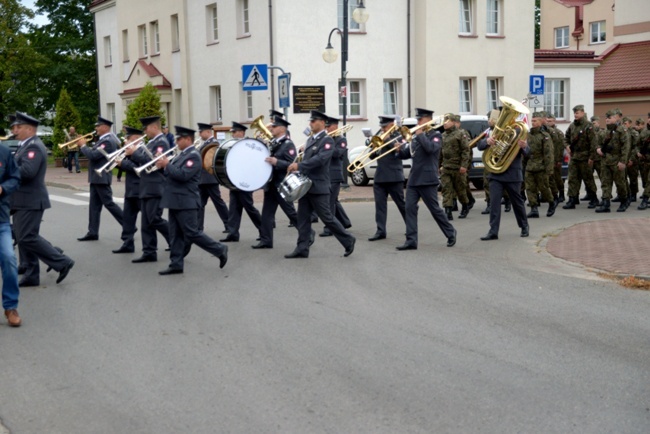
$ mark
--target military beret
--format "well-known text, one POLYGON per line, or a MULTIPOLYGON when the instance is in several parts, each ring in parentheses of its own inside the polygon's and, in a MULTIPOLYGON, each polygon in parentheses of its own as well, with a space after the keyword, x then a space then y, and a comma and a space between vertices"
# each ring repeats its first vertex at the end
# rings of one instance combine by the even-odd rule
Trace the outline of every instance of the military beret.
POLYGON ((149 125, 160 120, 161 119, 160 116, 150 116, 148 117, 144 117, 139 119, 144 128, 145 128, 149 125))
POLYGON ((421 108, 416 108, 416 118, 419 119, 423 117, 432 117, 432 116, 434 112, 435 111, 421 108))
POLYGON ((127 137, 133 135, 142 135, 143 133, 143 131, 132 127, 126 126, 124 126, 125 132, 127 137))
POLYGON ((241 131, 246 131, 248 128, 245 126, 237 122, 234 122, 233 120, 232 124, 232 128, 231 126, 230 132, 241 131))
POLYGON ((584 111, 584 105, 576 105, 573 109, 574 112, 579 111, 584 111))
POLYGON ((201 123, 197 123, 198 131, 211 130, 212 130, 212 126, 211 124, 201 123))
POLYGON ((194 135, 196 131, 192 129, 180 126, 175 126, 176 136, 179 137, 194 137, 194 135))
POLYGON ((599 121, 600 119, 600 117, 598 116, 592 116, 590 119, 591 122, 599 121))
MULTIPOLYGON (((36 119, 24 113, 18 112, 16 112, 13 120, 11 123, 11 127, 15 126, 16 125, 30 125, 36 127, 39 125, 39 121, 36 119)), ((11 116, 10 119, 11 121, 11 116)))
POLYGON ((280 116, 274 116, 273 119, 272 126, 276 127, 278 126, 287 127, 290 125, 291 125, 287 120, 280 116))
POLYGON ((96 121, 95 126, 106 125, 106 126, 111 127, 113 124, 113 122, 107 119, 100 116, 97 117, 97 123, 96 121))

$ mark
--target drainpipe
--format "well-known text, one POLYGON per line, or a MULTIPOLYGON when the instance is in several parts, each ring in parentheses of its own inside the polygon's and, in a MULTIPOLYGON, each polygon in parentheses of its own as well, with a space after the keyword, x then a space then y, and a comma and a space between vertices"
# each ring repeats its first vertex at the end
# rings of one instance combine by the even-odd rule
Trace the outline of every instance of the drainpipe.
POLYGON ((411 0, 408 0, 407 3, 407 61, 407 117, 411 117, 411 103, 412 105, 411 96, 411 42, 410 38, 411 34, 411 0))
MULTIPOLYGON (((273 30, 272 7, 272 0, 268 0, 269 16, 269 32, 270 54, 270 65, 275 65, 274 59, 273 42, 273 30)), ((270 68, 270 78, 271 100, 271 108, 275 111, 275 89, 274 70, 270 68)))

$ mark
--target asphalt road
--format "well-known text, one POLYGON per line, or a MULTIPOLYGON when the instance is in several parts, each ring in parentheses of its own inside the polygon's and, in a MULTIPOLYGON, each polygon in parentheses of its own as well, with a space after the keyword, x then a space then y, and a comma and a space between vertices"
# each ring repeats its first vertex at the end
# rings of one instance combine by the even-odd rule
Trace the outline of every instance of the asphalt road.
MULTIPOLYGON (((161 277, 156 273, 168 265, 163 251, 157 263, 131 264, 132 255, 114 255, 109 251, 119 246, 119 228, 108 212, 103 213, 99 242, 77 243, 87 224, 87 197, 50 187, 54 208, 46 212, 41 233, 77 261, 64 283, 55 285, 56 273, 42 274, 40 287, 23 289, 19 310, 25 324, 17 330, 0 324, 0 420, 11 433, 439 433, 451 432, 644 433, 650 429, 650 300, 648 292, 627 290, 587 270, 549 256, 543 248, 544 237, 574 223, 595 218, 586 208, 531 222, 531 238, 521 239, 512 214, 504 214, 499 242, 481 242, 478 238, 487 231, 487 218, 474 209, 466 220, 454 220, 459 243, 451 249, 423 206, 420 210, 420 250, 397 253, 394 247, 402 243, 404 227, 394 206, 389 207, 389 239, 369 244, 365 239, 374 232, 373 203, 346 203, 358 241, 354 254, 347 259, 335 238, 317 238, 308 260, 287 260, 282 257, 295 246, 296 231, 287 227, 287 218, 279 212, 274 250, 253 251, 256 233, 245 215, 241 242, 230 245, 230 262, 220 271, 217 259, 195 247, 186 260, 184 275, 161 277)), ((221 238, 213 209, 209 210, 208 234, 221 238)), ((639 217, 629 212, 619 218, 639 217)))

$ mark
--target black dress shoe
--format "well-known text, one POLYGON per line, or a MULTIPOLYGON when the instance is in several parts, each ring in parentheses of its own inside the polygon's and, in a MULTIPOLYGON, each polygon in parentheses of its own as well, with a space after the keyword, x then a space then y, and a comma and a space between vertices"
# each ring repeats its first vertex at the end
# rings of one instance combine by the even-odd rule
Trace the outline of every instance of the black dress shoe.
POLYGON ((400 251, 411 250, 417 250, 417 246, 412 245, 408 244, 404 244, 395 248, 400 251))
POLYGON ((29 281, 25 279, 21 279, 18 283, 19 287, 35 287, 40 285, 40 283, 39 282, 29 281))
POLYGON ((225 234, 229 233, 229 230, 228 229, 224 229, 222 232, 223 233, 227 233, 225 234))
POLYGON ((381 240, 386 238, 386 235, 377 233, 372 236, 373 237, 368 238, 368 241, 372 241, 381 240))
POLYGON ((323 231, 323 232, 319 234, 319 237, 329 237, 334 235, 331 232, 327 231, 323 231))
POLYGON ((123 246, 118 249, 114 250, 112 250, 112 253, 116 254, 129 253, 134 253, 134 248, 128 248, 123 246))
POLYGON ((353 238, 352 242, 345 250, 344 257, 348 257, 349 256, 353 253, 356 241, 356 240, 357 239, 353 238))
POLYGON ((259 243, 250 247, 254 248, 252 249, 272 249, 273 247, 272 245, 264 244, 260 242, 261 243, 259 243))
POLYGON ((183 274, 183 269, 174 268, 168 267, 167 269, 160 271, 159 270, 159 275, 166 275, 179 274, 183 274))
POLYGON ((489 240, 498 240, 498 235, 489 233, 484 236, 479 239, 486 241, 489 240))
POLYGON ((87 234, 82 237, 76 239, 79 241, 91 241, 98 240, 98 235, 87 234))
POLYGON ((131 262, 134 263, 156 262, 157 262, 157 257, 155 256, 144 256, 144 255, 140 257, 132 260, 131 262))
POLYGON ((352 225, 350 224, 348 224, 343 226, 345 227, 343 228, 348 229, 352 227, 352 225))
POLYGON ((311 223, 318 223, 319 219, 318 221, 318 217, 314 217, 311 219, 311 223))
POLYGON ((228 250, 227 246, 225 246, 225 250, 223 254, 220 257, 219 255, 220 265, 220 269, 221 269, 226 265, 228 258, 228 250))
POLYGON ((529 235, 529 226, 527 225, 523 227, 522 226, 520 237, 528 237, 529 235))
POLYGON ((288 226, 289 228, 294 227, 296 226, 292 223, 291 222, 288 226))
POLYGON ((25 274, 26 270, 26 267, 24 266, 19 265, 17 268, 17 273, 18 275, 22 275, 25 274))
POLYGON ((218 240, 221 242, 238 242, 239 240, 239 238, 237 238, 230 236, 226 236, 228 237, 218 240))
POLYGON ((295 250, 289 254, 284 255, 284 257, 289 259, 296 258, 308 258, 309 254, 307 253, 303 253, 296 250, 295 250))
POLYGON ((70 261, 61 271, 60 269, 59 275, 56 281, 57 284, 61 283, 66 277, 74 265, 76 263, 72 260, 70 260, 70 261))
POLYGON ((454 228, 454 232, 452 236, 448 238, 447 247, 452 247, 456 244, 456 240, 457 232, 454 228))

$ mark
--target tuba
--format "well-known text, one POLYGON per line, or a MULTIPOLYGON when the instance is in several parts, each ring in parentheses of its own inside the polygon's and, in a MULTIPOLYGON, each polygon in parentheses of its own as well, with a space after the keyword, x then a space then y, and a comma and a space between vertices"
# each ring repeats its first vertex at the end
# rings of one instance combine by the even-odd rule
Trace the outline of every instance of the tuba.
POLYGON ((256 139, 261 141, 267 144, 273 139, 273 135, 263 122, 264 116, 262 115, 254 119, 250 125, 251 129, 256 130, 254 135, 256 139))
POLYGON ((491 173, 500 174, 507 170, 519 153, 518 140, 526 140, 528 132, 528 126, 525 122, 515 120, 522 114, 528 114, 530 110, 521 103, 511 98, 502 95, 499 100, 503 103, 503 108, 495 125, 491 134, 496 143, 485 150, 482 157, 486 170, 491 173))

